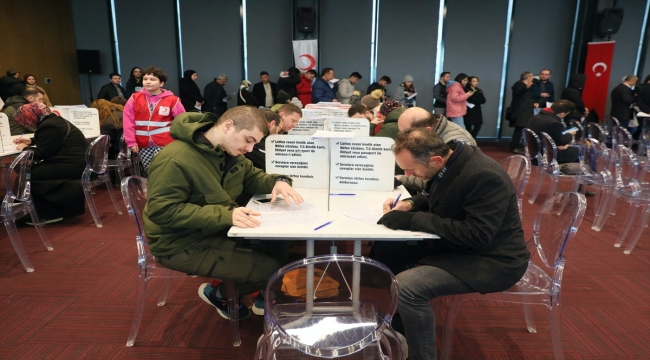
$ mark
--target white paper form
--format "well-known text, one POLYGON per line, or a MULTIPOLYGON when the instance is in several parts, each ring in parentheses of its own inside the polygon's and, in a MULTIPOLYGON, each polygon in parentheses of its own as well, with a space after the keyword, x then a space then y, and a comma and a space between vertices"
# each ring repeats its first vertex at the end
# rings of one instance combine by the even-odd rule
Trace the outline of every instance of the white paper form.
POLYGON ((303 225, 313 224, 316 225, 322 224, 325 220, 325 216, 318 210, 299 210, 295 211, 281 211, 261 212, 259 219, 261 222, 261 226, 280 226, 303 225))
POLYGON ((377 222, 384 214, 382 209, 375 209, 371 210, 345 213, 343 215, 347 217, 367 224, 374 225, 378 225, 377 222))

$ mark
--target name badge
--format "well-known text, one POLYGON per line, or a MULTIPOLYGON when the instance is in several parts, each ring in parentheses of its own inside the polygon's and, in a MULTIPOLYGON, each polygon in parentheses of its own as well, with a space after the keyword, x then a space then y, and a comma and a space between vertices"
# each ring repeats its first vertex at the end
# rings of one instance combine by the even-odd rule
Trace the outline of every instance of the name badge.
POLYGON ((164 116, 168 116, 170 113, 170 107, 164 106, 160 106, 159 109, 159 115, 164 116))

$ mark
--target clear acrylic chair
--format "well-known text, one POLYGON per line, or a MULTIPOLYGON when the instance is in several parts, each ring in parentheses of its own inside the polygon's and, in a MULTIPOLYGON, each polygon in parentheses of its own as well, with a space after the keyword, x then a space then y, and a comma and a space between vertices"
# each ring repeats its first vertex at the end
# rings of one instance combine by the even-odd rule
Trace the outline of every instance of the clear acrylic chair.
POLYGON ((579 145, 581 140, 582 140, 585 135, 585 131, 580 121, 573 119, 569 122, 570 128, 578 128, 577 132, 573 135, 572 134, 573 139, 572 140, 571 145, 579 145))
POLYGON ((593 122, 589 122, 587 126, 588 132, 588 137, 591 138, 595 139, 599 141, 604 144, 606 141, 606 133, 604 129, 598 124, 593 122))
POLYGON ((557 161, 557 148, 554 142, 547 133, 541 132, 541 140, 543 151, 544 162, 545 166, 540 166, 538 169, 538 176, 535 189, 529 201, 532 204, 537 196, 546 176, 551 177, 551 182, 547 194, 546 200, 549 200, 555 193, 561 180, 568 180, 572 183, 571 188, 575 188, 575 181, 579 175, 565 175, 560 170, 560 166, 557 161))
POLYGON ((526 156, 532 164, 537 165, 537 176, 532 191, 528 200, 530 204, 533 204, 543 184, 544 176, 541 170, 547 166, 545 157, 543 156, 541 143, 539 138, 535 132, 526 128, 523 133, 524 135, 524 144, 526 156))
POLYGON ((528 242, 528 248, 533 257, 536 252, 541 261, 542 265, 537 265, 531 260, 528 265, 528 269, 519 282, 506 291, 482 295, 477 293, 472 293, 453 296, 448 309, 446 318, 441 359, 445 360, 450 359, 453 351, 453 341, 456 320, 460 307, 464 302, 472 300, 518 303, 523 304, 524 316, 529 333, 537 332, 530 305, 546 305, 549 310, 551 335, 555 359, 564 359, 561 331, 561 290, 563 273, 566 261, 565 254, 566 247, 575 237, 584 215, 586 207, 586 197, 578 192, 567 192, 554 195, 541 206, 537 212, 534 222, 532 237, 528 242))
POLYGON ((16 252, 20 260, 27 272, 33 272, 34 268, 30 261, 24 248, 15 223, 17 219, 29 214, 36 230, 38 234, 48 251, 53 251, 53 248, 48 239, 42 227, 42 224, 35 210, 31 194, 30 172, 33 156, 33 152, 29 151, 22 151, 13 161, 6 171, 5 176, 5 182, 6 194, 3 201, 0 216, 3 221, 9 237, 16 252))
POLYGON ((114 195, 112 188, 110 176, 107 171, 108 159, 108 150, 110 146, 110 137, 107 135, 101 135, 89 145, 86 154, 86 167, 82 175, 82 184, 85 198, 95 223, 99 229, 103 226, 100 219, 99 214, 94 201, 93 192, 93 187, 103 184, 107 186, 108 193, 113 204, 119 215, 123 215, 114 195))
POLYGON ((603 130, 604 128, 606 134, 611 136, 613 128, 616 126, 620 126, 620 122, 617 118, 612 116, 606 115, 603 120, 603 130))
POLYGON ((124 179, 125 175, 124 170, 128 168, 130 172, 130 175, 135 175, 140 176, 140 159, 138 153, 132 153, 126 142, 123 135, 120 140, 120 150, 115 160, 107 160, 107 166, 109 170, 114 170, 118 175, 120 183, 124 179))
POLYGON ((517 189, 517 198, 520 217, 522 217, 522 206, 523 196, 531 171, 531 167, 530 160, 524 156, 520 155, 513 155, 501 161, 500 163, 503 169, 507 172, 517 189))
MULTIPOLYGON (((166 284, 158 299, 157 306, 164 306, 167 300, 172 278, 183 278, 189 275, 169 269, 156 262, 154 256, 149 252, 148 241, 144 229, 142 215, 147 199, 147 180, 139 176, 130 176, 122 180, 121 189, 124 201, 129 215, 136 225, 136 242, 138 254, 138 280, 136 292, 136 305, 129 335, 125 346, 129 347, 134 345, 140 325, 144 308, 147 290, 147 285, 150 279, 156 277, 166 278, 166 284)), ((237 309, 239 301, 233 282, 224 282, 227 294, 233 294, 228 298, 229 313, 231 314, 230 331, 234 346, 239 346, 241 342, 239 330, 237 309)))
POLYGON ((268 282, 265 294, 265 324, 264 335, 258 343, 255 359, 276 359, 285 358, 285 352, 300 352, 314 357, 327 358, 343 357, 360 352, 364 358, 395 359, 405 359, 406 355, 396 334, 390 325, 397 305, 399 290, 395 277, 383 263, 361 256, 335 254, 312 257, 293 262, 279 269, 268 282), (328 275, 339 284, 321 280, 322 276, 313 276, 314 272, 328 275), (292 288, 304 289, 305 297, 293 296, 292 288), (288 279, 292 279, 293 286, 287 287, 288 279))

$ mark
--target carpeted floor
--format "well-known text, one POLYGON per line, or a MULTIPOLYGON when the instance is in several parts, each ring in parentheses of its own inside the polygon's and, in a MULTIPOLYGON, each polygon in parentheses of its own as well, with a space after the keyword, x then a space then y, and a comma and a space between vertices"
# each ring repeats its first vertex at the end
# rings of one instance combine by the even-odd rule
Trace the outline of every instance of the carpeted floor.
MULTIPOLYGON (((96 196, 104 228, 96 228, 89 214, 45 227, 54 249, 48 253, 32 228, 23 225, 18 230, 35 269, 35 273, 25 273, 4 229, 0 235, 0 359, 232 359, 251 359, 262 330, 262 318, 255 316, 240 323, 242 347, 231 347, 228 324, 197 296, 197 287, 206 279, 182 278, 173 283, 167 306, 156 307, 156 298, 162 282, 153 279, 136 344, 131 348, 124 347, 133 315, 136 278, 136 251, 133 226, 127 214, 117 215, 110 203, 106 191, 101 189, 96 196)), ((612 247, 628 209, 621 203, 600 234, 591 230, 593 211, 590 203, 576 239, 566 251, 568 259, 562 289, 562 337, 567 359, 650 359, 650 229, 646 231, 631 255, 624 255, 622 248, 612 247)), ((517 305, 470 303, 461 308, 456 328, 454 359, 553 359, 547 308, 534 307, 538 333, 527 333, 521 308, 517 305)), ((524 200, 524 229, 529 237, 535 212, 547 194, 544 187, 537 202, 531 206, 524 200)), ((498 161, 509 156, 505 143, 483 143, 481 148, 498 161)), ((443 332, 438 331, 439 345, 443 332)))

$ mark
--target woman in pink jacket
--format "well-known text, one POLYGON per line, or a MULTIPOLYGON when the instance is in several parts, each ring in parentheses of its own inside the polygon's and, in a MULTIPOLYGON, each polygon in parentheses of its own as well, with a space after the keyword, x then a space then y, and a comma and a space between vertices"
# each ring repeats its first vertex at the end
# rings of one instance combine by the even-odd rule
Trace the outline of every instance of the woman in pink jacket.
POLYGON ((461 73, 455 77, 454 81, 449 81, 447 89, 447 108, 446 115, 448 119, 465 129, 463 117, 467 112, 467 100, 473 93, 473 91, 465 92, 464 88, 468 81, 468 75, 461 73))

